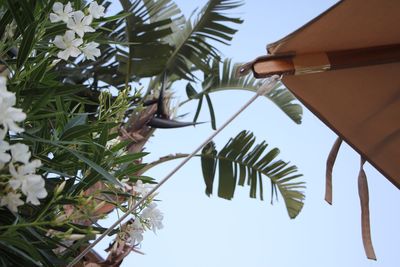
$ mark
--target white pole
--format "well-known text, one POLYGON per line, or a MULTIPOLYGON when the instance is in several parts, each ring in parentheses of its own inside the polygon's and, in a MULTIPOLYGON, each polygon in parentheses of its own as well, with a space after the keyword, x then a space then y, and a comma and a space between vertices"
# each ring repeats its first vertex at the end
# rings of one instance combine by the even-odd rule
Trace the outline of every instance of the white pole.
POLYGON ((258 96, 266 95, 268 93, 273 89, 280 79, 279 75, 274 75, 267 80, 257 91, 255 95, 235 113, 218 129, 214 132, 202 143, 190 154, 178 165, 168 174, 154 187, 145 195, 133 206, 122 216, 116 221, 95 240, 87 247, 75 258, 66 267, 73 267, 77 263, 96 245, 106 236, 117 226, 125 219, 138 207, 149 197, 154 193, 166 182, 182 167, 194 156, 206 145, 229 124, 242 112, 257 99, 258 96))

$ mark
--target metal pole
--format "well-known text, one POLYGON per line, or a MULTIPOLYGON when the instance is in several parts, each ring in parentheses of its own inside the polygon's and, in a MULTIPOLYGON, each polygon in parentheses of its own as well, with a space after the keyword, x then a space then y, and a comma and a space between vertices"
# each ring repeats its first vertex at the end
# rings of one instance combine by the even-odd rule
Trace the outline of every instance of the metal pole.
POLYGON ((154 187, 133 206, 122 216, 116 221, 105 231, 95 240, 87 247, 75 258, 66 267, 73 267, 77 263, 95 246, 117 226, 125 219, 138 207, 149 197, 154 193, 166 182, 182 167, 194 156, 206 145, 229 124, 242 112, 258 98, 258 96, 264 95, 268 93, 273 89, 280 79, 279 75, 274 75, 267 80, 257 91, 255 95, 235 113, 218 129, 214 132, 203 142, 190 154, 168 174, 154 187))

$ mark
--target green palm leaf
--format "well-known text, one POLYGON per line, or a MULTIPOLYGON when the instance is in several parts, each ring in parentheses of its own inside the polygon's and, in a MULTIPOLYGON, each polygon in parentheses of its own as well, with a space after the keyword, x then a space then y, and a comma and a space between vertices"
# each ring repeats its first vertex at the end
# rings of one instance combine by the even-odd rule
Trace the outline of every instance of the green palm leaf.
MULTIPOLYGON (((213 61, 211 69, 212 69, 212 75, 206 75, 202 86, 204 90, 194 95, 193 90, 188 100, 181 103, 181 105, 193 99, 199 99, 206 95, 215 92, 227 90, 246 90, 256 92, 260 86, 265 81, 256 79, 249 75, 240 77, 236 75, 239 64, 232 65, 230 58, 222 62, 222 71, 218 61, 213 61)), ((278 106, 281 110, 291 118, 295 123, 300 124, 302 119, 302 106, 296 102, 296 99, 292 93, 280 84, 265 96, 278 106)))
POLYGON ((219 53, 215 46, 208 42, 210 40, 225 44, 232 40, 233 35, 238 31, 226 25, 227 23, 240 24, 243 20, 226 16, 223 12, 238 7, 243 4, 239 1, 225 0, 210 0, 200 12, 194 21, 189 20, 183 25, 182 29, 177 31, 169 37, 175 46, 174 50, 167 62, 165 66, 166 71, 176 74, 182 78, 191 80, 192 76, 190 67, 193 65, 198 69, 205 71, 208 70, 208 62, 210 57, 217 58, 219 53))
POLYGON ((218 188, 218 196, 225 199, 232 200, 237 185, 244 186, 246 183, 250 188, 250 197, 255 199, 258 195, 263 201, 263 177, 268 177, 271 184, 271 197, 279 191, 283 198, 290 218, 295 218, 302 209, 304 197, 303 190, 305 187, 304 182, 296 180, 303 175, 297 173, 297 166, 291 166, 287 163, 281 160, 275 160, 279 153, 279 149, 274 148, 265 153, 267 145, 264 141, 252 148, 255 142, 255 138, 253 134, 246 131, 241 131, 235 138, 231 138, 229 141, 219 153, 215 149, 215 145, 211 143, 204 147, 201 155, 202 169, 206 187, 206 194, 210 195, 212 192, 216 166, 218 164, 219 179, 218 188))
POLYGON ((118 71, 123 74, 133 75, 135 77, 149 77, 161 73, 173 50, 173 46, 162 39, 174 33, 172 29, 176 22, 182 20, 181 12, 177 5, 170 0, 152 1, 154 0, 136 0, 132 2, 129 0, 120 0, 125 12, 132 14, 124 20, 117 21, 112 27, 114 30, 112 35, 115 40, 128 44, 128 50, 123 47, 118 50, 118 54, 116 58, 119 66, 118 71))

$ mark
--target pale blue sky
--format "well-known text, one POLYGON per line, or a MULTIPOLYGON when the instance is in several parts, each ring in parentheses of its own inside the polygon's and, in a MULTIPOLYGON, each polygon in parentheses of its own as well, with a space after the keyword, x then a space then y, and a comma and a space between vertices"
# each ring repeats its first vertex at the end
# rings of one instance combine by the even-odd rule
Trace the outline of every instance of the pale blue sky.
MULTIPOLYGON (((344 266, 398 266, 397 260, 400 237, 398 229, 400 221, 400 195, 398 190, 373 168, 368 165, 366 171, 370 188, 370 207, 373 244, 378 258, 377 262, 367 260, 364 254, 361 237, 360 211, 357 187, 357 178, 359 167, 359 157, 348 145, 342 145, 334 170, 333 185, 333 206, 329 206, 324 200, 325 166, 327 154, 337 136, 305 108, 302 126, 296 125, 266 99, 259 99, 251 106, 215 140, 219 149, 242 129, 254 131, 258 141, 265 140, 272 146, 281 148, 281 158, 298 166, 307 184, 305 206, 300 215, 294 220, 290 220, 282 202, 271 206, 268 198, 263 202, 248 198, 248 188, 239 188, 235 197, 231 202, 214 197, 208 198, 205 194, 199 159, 193 159, 166 184, 161 188, 159 198, 163 201, 158 203, 164 214, 164 228, 155 235, 151 232, 145 233, 141 249, 146 255, 132 253, 124 262, 122 266, 201 267, 242 266, 262 267, 321 266, 331 267, 344 266)), ((221 47, 222 53, 236 62, 245 62, 264 54, 266 44, 277 40, 293 31, 335 3, 337 1, 285 0, 248 0, 236 12, 244 21, 230 47, 221 47)), ((208 124, 177 130, 159 130, 146 148, 153 153, 147 159, 152 160, 167 154, 179 152, 185 153, 190 152, 212 132, 208 124)), ((253 95, 248 92, 223 92, 212 95, 219 125, 253 95)), ((159 180, 176 165, 177 161, 162 165, 147 174, 159 180)), ((177 0, 178 4, 187 15, 195 8, 203 5, 204 1, 177 0)), ((195 111, 195 103, 182 109, 181 113, 195 111)), ((199 119, 207 122, 209 116, 205 111, 199 119)), ((184 92, 184 86, 175 89, 184 92)))

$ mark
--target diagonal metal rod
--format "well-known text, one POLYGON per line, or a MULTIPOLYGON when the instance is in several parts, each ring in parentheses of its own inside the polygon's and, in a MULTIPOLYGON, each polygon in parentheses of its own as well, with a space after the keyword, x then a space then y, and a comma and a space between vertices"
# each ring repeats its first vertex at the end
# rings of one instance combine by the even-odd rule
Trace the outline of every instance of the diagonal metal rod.
POLYGON ((66 267, 73 267, 77 263, 94 247, 106 236, 117 226, 125 219, 138 207, 149 197, 153 194, 166 182, 182 167, 194 156, 206 145, 229 124, 242 112, 256 100, 260 96, 265 95, 271 91, 276 85, 279 82, 280 78, 277 74, 268 79, 257 91, 255 95, 235 113, 218 129, 214 132, 202 143, 190 154, 178 165, 168 174, 154 187, 133 206, 127 210, 125 214, 116 221, 95 240, 87 247, 75 258, 66 267))

